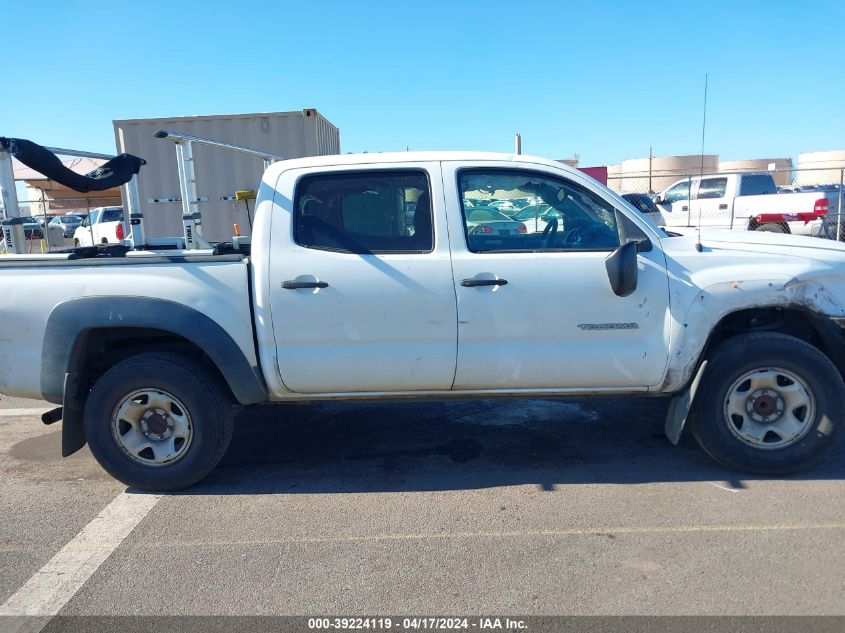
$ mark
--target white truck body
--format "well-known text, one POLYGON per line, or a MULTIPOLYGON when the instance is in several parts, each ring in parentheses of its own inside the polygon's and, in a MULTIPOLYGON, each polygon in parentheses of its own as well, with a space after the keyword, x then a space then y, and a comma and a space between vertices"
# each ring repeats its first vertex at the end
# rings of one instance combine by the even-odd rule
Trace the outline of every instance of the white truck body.
POLYGON ((659 225, 669 227, 682 227, 697 226, 737 230, 762 230, 816 236, 821 233, 824 215, 835 212, 838 200, 836 194, 821 192, 778 193, 772 175, 764 173, 745 173, 741 174, 714 174, 682 179, 677 181, 660 193, 656 201, 660 210, 659 216, 651 218, 659 225))
POLYGON ((121 243, 128 234, 127 228, 123 218, 123 208, 118 206, 100 207, 92 209, 74 233, 73 237, 75 246, 91 246, 103 243, 110 243, 114 244, 121 243))
MULTIPOLYGON (((837 332, 845 313, 845 245, 804 237, 704 229, 699 235, 671 236, 647 220, 622 198, 580 172, 559 163, 533 157, 472 153, 397 153, 316 157, 278 162, 266 170, 259 189, 250 254, 215 254, 210 251, 129 252, 123 257, 74 259, 70 254, 0 257, 3 334, 0 338, 0 393, 64 403, 66 427, 70 400, 80 412, 100 373, 130 353, 122 350, 186 343, 219 372, 238 403, 355 398, 655 393, 678 396, 687 392, 715 333, 738 314, 753 327, 759 310, 803 314, 837 332), (568 229, 562 238, 570 247, 478 250, 471 245, 461 207, 463 175, 478 172, 500 178, 542 179, 567 186, 614 211, 619 235, 636 235, 635 287, 622 297, 609 279, 611 256, 625 245, 592 247, 568 229), (312 200, 299 191, 308 178, 337 177, 361 178, 397 172, 426 178, 433 246, 412 252, 356 252, 302 245, 299 224, 312 200)), ((419 225, 400 239, 412 240, 430 229, 419 225)), ((672 423, 679 434, 690 402, 672 423)), ((539 233, 518 236, 538 245, 539 233)))

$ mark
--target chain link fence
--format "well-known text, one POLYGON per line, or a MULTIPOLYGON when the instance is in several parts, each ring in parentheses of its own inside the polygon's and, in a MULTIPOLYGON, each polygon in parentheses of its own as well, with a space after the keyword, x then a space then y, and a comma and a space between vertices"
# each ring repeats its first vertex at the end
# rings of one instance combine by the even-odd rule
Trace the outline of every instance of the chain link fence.
POLYGON ((689 227, 716 228, 738 230, 756 230, 814 236, 845 241, 845 168, 819 168, 772 170, 763 172, 750 170, 738 171, 699 170, 693 173, 665 172, 648 172, 608 175, 608 186, 622 195, 642 212, 667 229, 689 227))

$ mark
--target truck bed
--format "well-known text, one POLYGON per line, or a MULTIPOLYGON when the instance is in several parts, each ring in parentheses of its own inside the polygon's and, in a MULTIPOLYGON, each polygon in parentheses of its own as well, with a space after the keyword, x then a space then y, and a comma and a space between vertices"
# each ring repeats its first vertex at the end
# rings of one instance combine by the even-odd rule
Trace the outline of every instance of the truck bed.
MULTIPOLYGON (((192 253, 182 252, 139 252, 120 257, 87 258, 75 259, 67 253, 60 254, 4 256, 0 261, 0 383, 6 395, 42 399, 41 381, 42 345, 48 320, 55 307, 64 302, 83 297, 143 297, 174 302, 198 310, 212 318, 232 337, 250 362, 256 364, 252 330, 248 259, 242 255, 214 255, 209 252, 192 253)), ((124 316, 119 309, 106 315, 109 321, 119 325, 124 316)))

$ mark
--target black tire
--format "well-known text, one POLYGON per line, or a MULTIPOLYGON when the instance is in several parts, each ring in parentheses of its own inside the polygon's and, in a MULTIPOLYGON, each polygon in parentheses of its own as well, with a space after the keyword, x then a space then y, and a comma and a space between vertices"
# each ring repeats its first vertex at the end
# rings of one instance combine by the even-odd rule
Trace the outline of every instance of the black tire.
POLYGON ((757 226, 755 229, 757 231, 779 233, 787 233, 787 231, 782 224, 774 223, 768 223, 757 226))
POLYGON ((709 358, 709 362, 696 395, 690 418, 691 431, 702 449, 715 460, 730 469, 763 475, 784 475, 810 469, 820 463, 833 448, 845 421, 845 385, 836 367, 821 351, 802 340, 781 333, 761 332, 733 337, 722 343, 709 358), (747 372, 767 368, 779 368, 789 371, 802 380, 815 401, 815 412, 812 418, 804 421, 812 427, 793 444, 779 448, 766 449, 750 446, 736 437, 729 427, 732 423, 725 412, 729 389, 747 372))
POLYGON ((106 372, 94 385, 85 404, 84 415, 85 437, 93 454, 102 467, 114 477, 129 486, 144 490, 157 491, 177 490, 191 486, 207 475, 219 462, 227 450, 233 434, 233 408, 231 399, 217 377, 204 366, 183 355, 164 352, 152 352, 137 355, 120 362, 106 372), (167 465, 147 466, 132 459, 119 445, 112 432, 112 415, 120 403, 131 393, 144 389, 163 390, 175 396, 184 406, 192 422, 191 441, 180 458, 167 465))

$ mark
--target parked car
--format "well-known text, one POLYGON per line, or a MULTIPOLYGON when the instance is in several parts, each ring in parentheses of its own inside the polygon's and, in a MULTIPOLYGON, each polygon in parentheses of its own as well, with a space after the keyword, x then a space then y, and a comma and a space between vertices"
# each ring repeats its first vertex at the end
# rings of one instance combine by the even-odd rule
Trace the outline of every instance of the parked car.
POLYGON ((38 222, 39 226, 43 228, 57 215, 54 214, 44 214, 40 215, 32 216, 34 220, 38 222))
POLYGON ((819 235, 823 224, 822 219, 835 205, 836 195, 829 192, 778 193, 772 175, 767 173, 748 173, 744 174, 719 174, 700 176, 678 180, 660 194, 655 201, 660 213, 650 214, 657 223, 668 227, 705 226, 738 230, 753 230, 804 235, 819 235))
POLYGON ((44 232, 37 216, 31 216, 26 218, 23 226, 24 230, 25 239, 30 240, 38 240, 43 239, 44 232))
POLYGON ((512 201, 508 200, 494 200, 489 202, 486 206, 497 210, 504 214, 508 217, 511 217, 518 209, 516 205, 512 201))
POLYGON ((62 454, 69 455, 87 443, 98 462, 119 480, 139 489, 173 490, 196 483, 221 460, 233 435, 235 407, 265 402, 463 397, 662 396, 671 398, 665 429, 674 444, 687 424, 706 453, 728 468, 777 476, 814 467, 833 449, 845 423, 845 384, 839 369, 845 359, 845 244, 796 236, 706 229, 689 236, 662 231, 618 195, 578 171, 554 161, 522 155, 403 153, 336 155, 279 161, 268 168, 257 191, 255 231, 247 254, 239 243, 202 251, 92 251, 0 258, 0 297, 27 297, 4 304, 0 359, 0 392, 15 397, 42 398, 61 406, 43 417, 48 424, 62 419, 62 454), (467 192, 504 190, 535 196, 559 215, 545 233, 482 234, 477 230, 503 218, 471 220, 460 199, 467 192), (404 200, 417 199, 412 232, 406 222, 404 200))
POLYGON ((24 230, 26 239, 39 240, 44 238, 46 224, 53 219, 54 215, 36 215, 32 216, 29 216, 24 226, 24 230))
POLYGON ((540 203, 527 206, 515 213, 512 219, 522 222, 526 227, 529 232, 542 233, 547 225, 552 216, 548 215, 552 212, 552 207, 547 204, 540 203))
POLYGON ((659 214, 660 211, 652 198, 649 194, 641 193, 626 193, 621 196, 642 213, 647 214, 659 214))
POLYGON ((817 184, 815 185, 804 185, 798 186, 794 188, 794 192, 809 192, 813 191, 830 192, 834 192, 838 193, 839 189, 839 184, 817 184))
POLYGON ((124 216, 122 206, 93 208, 75 230, 73 236, 75 246, 90 246, 103 243, 120 243, 129 233, 124 222, 124 216))
POLYGON ((60 227, 62 229, 64 237, 67 238, 73 237, 76 229, 82 224, 83 220, 82 216, 66 214, 68 215, 56 216, 49 222, 50 226, 60 227))
POLYGON ((486 235, 496 235, 503 236, 520 233, 526 233, 526 226, 522 223, 512 219, 504 213, 493 207, 485 207, 477 206, 466 210, 466 224, 468 229, 469 235, 481 234, 486 235))

